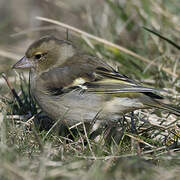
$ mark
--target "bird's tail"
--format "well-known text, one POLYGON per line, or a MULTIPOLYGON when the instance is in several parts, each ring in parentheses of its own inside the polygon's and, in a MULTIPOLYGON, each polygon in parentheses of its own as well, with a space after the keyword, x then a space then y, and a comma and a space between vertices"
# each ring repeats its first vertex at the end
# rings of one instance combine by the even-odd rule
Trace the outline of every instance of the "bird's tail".
POLYGON ((158 102, 158 108, 160 108, 168 111, 172 113, 173 114, 178 115, 176 116, 180 116, 180 107, 179 107, 175 105, 162 103, 163 102, 158 102))

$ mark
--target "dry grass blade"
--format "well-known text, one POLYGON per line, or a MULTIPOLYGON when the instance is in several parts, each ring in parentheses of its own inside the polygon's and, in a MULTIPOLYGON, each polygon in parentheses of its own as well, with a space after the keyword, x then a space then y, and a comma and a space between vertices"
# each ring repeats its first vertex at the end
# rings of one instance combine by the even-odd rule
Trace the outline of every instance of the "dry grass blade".
POLYGON ((28 34, 34 32, 40 31, 55 30, 57 29, 57 26, 42 26, 44 27, 30 28, 29 28, 25 30, 21 31, 17 33, 11 34, 10 37, 14 37, 23 35, 28 34))
POLYGON ((138 141, 139 142, 148 146, 152 148, 154 148, 154 146, 153 146, 139 138, 126 133, 126 137, 127 136, 133 139, 138 141))
POLYGON ((88 139, 86 128, 84 123, 83 122, 83 127, 86 139, 90 150, 94 158, 96 159, 94 152, 92 150, 91 145, 89 141, 89 137, 88 139))
MULTIPOLYGON (((115 159, 122 158, 133 157, 139 155, 138 153, 133 153, 129 154, 126 154, 118 156, 113 156, 115 155, 109 156, 96 157, 92 156, 77 156, 77 157, 85 159, 98 160, 102 160, 115 159)), ((162 150, 166 150, 167 148, 166 146, 162 146, 164 147, 156 148, 151 150, 145 151, 142 152, 141 155, 145 155, 153 153, 155 153, 162 150)))
POLYGON ((18 55, 14 53, 8 52, 9 51, 0 50, 0 56, 7 58, 8 58, 16 60, 20 59, 22 56, 18 55))
MULTIPOLYGON (((71 30, 79 34, 87 37, 94 40, 104 44, 108 46, 110 46, 117 49, 121 51, 138 59, 139 59, 144 62, 149 64, 150 63, 154 66, 158 66, 154 61, 152 64, 152 61, 135 53, 134 52, 127 49, 123 47, 113 43, 106 40, 93 35, 79 29, 74 27, 58 21, 47 18, 37 16, 36 19, 47 22, 55 24, 60 26, 71 30)), ((175 74, 168 69, 163 67, 162 66, 162 70, 167 73, 175 77, 177 77, 177 74, 175 74)))
POLYGON ((5 74, 3 72, 2 76, 6 82, 10 90, 14 97, 17 101, 20 107, 23 107, 23 104, 20 98, 13 87, 12 86, 9 81, 5 74))

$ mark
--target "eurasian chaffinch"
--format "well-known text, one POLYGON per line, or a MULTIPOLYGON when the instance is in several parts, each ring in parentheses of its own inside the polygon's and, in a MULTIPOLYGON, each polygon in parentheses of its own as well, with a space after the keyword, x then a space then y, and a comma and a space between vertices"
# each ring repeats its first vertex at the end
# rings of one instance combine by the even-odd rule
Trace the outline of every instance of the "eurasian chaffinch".
POLYGON ((65 122, 71 125, 81 121, 86 122, 91 122, 95 119, 103 121, 116 121, 124 114, 138 109, 153 108, 159 108, 167 110, 177 115, 180 115, 180 109, 171 105, 163 103, 163 98, 156 94, 158 90, 151 88, 145 87, 124 75, 121 74, 103 60, 90 55, 83 54, 76 49, 72 42, 65 40, 60 40, 52 36, 46 36, 34 42, 27 50, 24 57, 15 64, 13 68, 30 68, 30 78, 31 92, 37 102, 44 112, 48 114, 50 118, 57 120, 61 117, 61 122, 65 122))

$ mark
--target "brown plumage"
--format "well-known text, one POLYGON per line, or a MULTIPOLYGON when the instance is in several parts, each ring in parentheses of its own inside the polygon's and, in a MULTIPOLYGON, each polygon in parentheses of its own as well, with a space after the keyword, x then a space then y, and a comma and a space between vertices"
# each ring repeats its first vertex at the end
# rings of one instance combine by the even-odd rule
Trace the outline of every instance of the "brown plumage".
POLYGON ((56 120, 61 118, 62 122, 65 121, 71 125, 80 121, 91 122, 95 117, 100 120, 107 121, 113 121, 119 119, 122 114, 138 109, 148 108, 152 108, 152 107, 165 109, 177 115, 180 115, 180 110, 176 107, 162 103, 163 98, 155 93, 160 92, 155 89, 144 87, 135 81, 120 73, 115 70, 103 60, 96 57, 80 53, 73 45, 71 42, 57 39, 55 37, 47 36, 33 43, 28 49, 25 56, 12 67, 17 68, 27 68, 31 69, 31 91, 39 106, 52 118, 56 120))

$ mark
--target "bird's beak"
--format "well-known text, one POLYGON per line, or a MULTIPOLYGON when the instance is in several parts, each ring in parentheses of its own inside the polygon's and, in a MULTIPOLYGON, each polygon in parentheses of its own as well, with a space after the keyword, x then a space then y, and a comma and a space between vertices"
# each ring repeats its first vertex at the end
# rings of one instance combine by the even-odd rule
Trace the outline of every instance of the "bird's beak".
POLYGON ((29 60, 25 55, 24 57, 20 59, 17 63, 12 66, 13 69, 16 69, 23 68, 21 69, 30 68, 34 67, 34 66, 33 62, 29 60))

